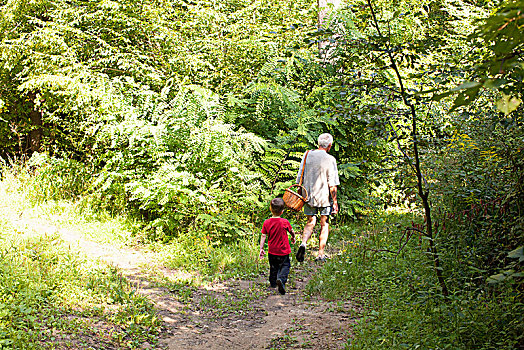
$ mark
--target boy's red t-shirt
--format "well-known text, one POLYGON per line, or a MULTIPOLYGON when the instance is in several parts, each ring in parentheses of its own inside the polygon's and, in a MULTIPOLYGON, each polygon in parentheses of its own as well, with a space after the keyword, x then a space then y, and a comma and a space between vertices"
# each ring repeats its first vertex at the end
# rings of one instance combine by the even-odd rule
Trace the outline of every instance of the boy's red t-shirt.
POLYGON ((290 254, 291 250, 288 237, 288 232, 292 229, 290 224, 288 220, 281 218, 270 218, 264 221, 261 233, 266 235, 268 238, 268 253, 274 255, 282 256, 290 254))

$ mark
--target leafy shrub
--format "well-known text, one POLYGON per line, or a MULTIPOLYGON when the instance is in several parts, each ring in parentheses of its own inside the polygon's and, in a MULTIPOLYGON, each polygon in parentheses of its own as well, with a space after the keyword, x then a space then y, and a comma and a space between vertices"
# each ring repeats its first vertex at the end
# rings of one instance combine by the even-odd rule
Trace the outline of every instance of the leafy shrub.
POLYGON ((91 170, 84 164, 72 159, 52 157, 44 153, 35 152, 29 160, 25 163, 21 163, 4 164, 1 168, 2 177, 4 181, 2 184, 7 190, 16 192, 23 193, 25 199, 34 203, 40 203, 49 200, 76 199, 83 195, 91 181, 91 170))
POLYGON ((252 134, 237 129, 222 121, 223 108, 216 94, 199 87, 191 86, 181 88, 171 100, 167 100, 168 93, 157 97, 148 113, 148 118, 138 119, 131 115, 124 120, 107 125, 99 134, 99 143, 109 150, 104 158, 104 166, 92 186, 92 200, 111 208, 134 211, 149 221, 148 229, 152 238, 166 240, 193 231, 204 229, 215 242, 228 243, 244 236, 249 228, 247 220, 258 209, 261 185, 260 176, 254 167, 254 161, 262 152, 266 142, 252 134))
POLYGON ((35 152, 27 163, 28 170, 32 173, 29 179, 28 186, 32 187, 28 192, 29 198, 36 202, 42 202, 48 200, 72 199, 77 198, 83 194, 91 180, 91 173, 86 165, 75 160, 71 159, 63 159, 51 157, 44 153, 39 153, 35 152))
POLYGON ((524 234, 522 211, 524 207, 524 166, 521 148, 517 145, 522 141, 523 131, 517 126, 522 123, 524 115, 521 109, 510 115, 506 116, 489 109, 481 110, 479 101, 478 112, 481 117, 465 112, 457 116, 455 133, 448 142, 444 154, 439 154, 438 159, 432 158, 433 174, 439 185, 435 190, 438 222, 440 233, 439 241, 442 247, 444 262, 449 261, 445 268, 453 279, 459 281, 465 276, 476 274, 477 278, 475 282, 478 286, 483 285, 487 277, 496 272, 507 264, 507 253, 521 245, 524 234))

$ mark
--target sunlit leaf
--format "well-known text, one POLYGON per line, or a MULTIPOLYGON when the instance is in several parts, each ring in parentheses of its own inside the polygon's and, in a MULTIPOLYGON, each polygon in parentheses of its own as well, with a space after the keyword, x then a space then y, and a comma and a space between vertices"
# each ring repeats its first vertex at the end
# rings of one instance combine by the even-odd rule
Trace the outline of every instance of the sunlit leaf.
POLYGON ((498 110, 507 115, 517 109, 522 102, 522 100, 516 97, 507 95, 505 95, 495 103, 498 110))
POLYGON ((524 246, 521 246, 508 253, 508 257, 511 258, 518 258, 520 263, 521 262, 524 261, 524 246))
POLYGON ((507 83, 507 80, 503 79, 487 79, 484 83, 484 85, 483 86, 487 88, 496 90, 507 83))
POLYGON ((469 89, 476 88, 482 85, 481 83, 477 82, 466 82, 450 90, 453 91, 458 91, 465 90, 469 89))
POLYGON ((494 284, 499 283, 505 280, 506 278, 505 274, 501 273, 502 274, 498 274, 490 276, 487 280, 488 283, 490 284, 494 284))

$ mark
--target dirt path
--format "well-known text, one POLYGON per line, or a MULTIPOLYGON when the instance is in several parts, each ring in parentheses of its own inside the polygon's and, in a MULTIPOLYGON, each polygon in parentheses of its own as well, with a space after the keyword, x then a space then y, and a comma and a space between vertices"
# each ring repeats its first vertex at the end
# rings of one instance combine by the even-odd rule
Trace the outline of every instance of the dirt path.
MULTIPOLYGON (((350 336, 355 319, 355 308, 348 302, 330 302, 321 300, 316 296, 308 297, 305 287, 308 280, 320 266, 309 259, 303 264, 293 264, 286 295, 282 296, 274 289, 269 288, 265 273, 253 280, 230 280, 196 288, 180 283, 180 273, 154 264, 155 259, 150 253, 137 250, 116 248, 110 245, 93 242, 83 238, 80 234, 32 219, 15 218, 13 225, 36 234, 59 234, 72 249, 77 249, 89 256, 118 267, 122 272, 136 287, 139 292, 148 296, 154 303, 164 321, 164 326, 159 345, 163 349, 204 349, 208 350, 223 349, 342 349, 350 336)), ((143 348, 151 348, 147 343, 143 348)))
POLYGON ((313 298, 307 300, 304 293, 304 288, 307 281, 305 277, 313 272, 314 268, 299 268, 295 269, 287 288, 287 294, 282 296, 274 289, 269 288, 263 276, 254 281, 231 280, 205 289, 198 289, 193 295, 193 305, 183 317, 174 320, 169 328, 172 336, 164 340, 170 349, 341 349, 348 338, 354 320, 350 317, 352 305, 348 303, 331 303, 313 298))

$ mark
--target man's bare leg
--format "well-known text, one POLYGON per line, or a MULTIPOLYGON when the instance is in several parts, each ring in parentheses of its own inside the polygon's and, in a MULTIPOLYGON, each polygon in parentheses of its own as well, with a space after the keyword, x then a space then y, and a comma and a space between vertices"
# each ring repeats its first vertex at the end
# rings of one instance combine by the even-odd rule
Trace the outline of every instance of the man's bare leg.
POLYGON ((328 237, 329 233, 329 229, 328 216, 322 215, 320 221, 320 227, 321 225, 319 240, 319 246, 318 257, 321 258, 325 255, 324 251, 327 244, 328 237))
POLYGON ((302 242, 296 254, 296 258, 298 262, 303 262, 305 257, 305 252, 307 243, 312 234, 314 226, 315 226, 316 222, 316 217, 314 216, 308 216, 308 221, 304 228, 304 230, 302 236, 302 242))
POLYGON ((312 234, 314 227, 316 223, 316 216, 308 216, 308 221, 305 226, 304 229, 302 237, 302 245, 306 246, 308 241, 310 238, 312 234))

